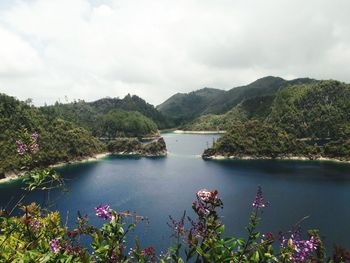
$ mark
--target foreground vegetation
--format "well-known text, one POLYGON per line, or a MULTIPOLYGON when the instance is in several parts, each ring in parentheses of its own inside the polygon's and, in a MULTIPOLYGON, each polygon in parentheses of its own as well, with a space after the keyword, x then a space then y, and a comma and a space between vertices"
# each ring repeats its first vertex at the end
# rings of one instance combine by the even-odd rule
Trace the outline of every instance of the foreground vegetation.
MULTIPOLYGON (((192 205, 196 218, 187 217, 185 212, 178 221, 170 216, 168 224, 172 229, 173 246, 163 253, 157 255, 155 247, 142 247, 135 236, 135 245, 131 248, 126 248, 126 239, 136 226, 139 221, 145 221, 144 217, 128 212, 116 211, 106 204, 95 207, 95 214, 102 220, 102 227, 97 227, 89 224, 89 219, 85 216, 78 214, 76 227, 71 229, 64 225, 59 212, 51 210, 34 203, 25 204, 27 195, 32 191, 45 191, 55 188, 64 188, 64 182, 57 173, 49 169, 34 169, 29 172, 26 181, 26 192, 11 210, 0 209, 0 262, 178 262, 294 262, 350 262, 350 255, 347 250, 339 246, 334 247, 332 256, 327 256, 321 237, 317 230, 310 230, 305 236, 301 231, 300 222, 288 232, 282 234, 277 238, 271 232, 263 234, 259 233, 258 228, 263 211, 268 206, 263 197, 262 188, 258 188, 255 198, 252 202, 252 210, 247 230, 247 239, 228 237, 224 234, 225 227, 220 220, 219 211, 224 207, 217 190, 211 191, 204 189, 198 191, 192 205), (89 242, 81 242, 83 239, 89 242)), ((18 139, 16 145, 18 155, 23 159, 24 169, 28 170, 39 153, 39 146, 36 141, 38 134, 34 132, 26 140, 18 139)))

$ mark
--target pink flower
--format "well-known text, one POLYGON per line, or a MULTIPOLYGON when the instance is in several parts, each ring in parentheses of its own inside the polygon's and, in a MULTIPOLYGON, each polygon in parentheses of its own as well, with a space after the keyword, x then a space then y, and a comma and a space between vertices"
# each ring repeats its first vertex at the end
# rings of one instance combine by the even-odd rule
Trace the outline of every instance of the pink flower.
POLYGON ((16 140, 17 153, 20 155, 24 155, 26 153, 27 149, 27 145, 20 140, 16 140))
POLYGON ((217 197, 218 192, 216 190, 214 191, 210 191, 206 189, 202 189, 197 192, 197 198, 202 201, 207 202, 214 201, 218 198, 217 197))

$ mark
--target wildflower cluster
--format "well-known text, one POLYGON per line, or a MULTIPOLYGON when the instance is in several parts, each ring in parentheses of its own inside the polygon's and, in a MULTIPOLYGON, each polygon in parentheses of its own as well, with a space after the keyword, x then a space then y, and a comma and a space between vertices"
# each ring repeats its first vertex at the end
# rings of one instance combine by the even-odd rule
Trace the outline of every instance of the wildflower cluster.
POLYGON ((309 239, 305 240, 304 241, 301 237, 300 228, 299 226, 298 229, 292 233, 291 233, 289 238, 286 238, 283 234, 281 237, 281 248, 285 251, 287 256, 292 263, 298 263, 303 262, 311 257, 313 253, 317 248, 320 242, 317 237, 313 236, 310 236, 309 239))
POLYGON ((60 252, 61 248, 61 246, 58 240, 56 239, 52 239, 49 243, 50 248, 52 252, 52 253, 56 254, 60 252))
POLYGON ((37 132, 33 132, 30 136, 26 131, 23 133, 22 134, 22 138, 16 140, 16 144, 17 152, 19 155, 23 155, 27 153, 30 154, 34 154, 38 152, 39 150, 39 145, 37 142, 39 135, 37 132))
POLYGON ((218 192, 217 190, 213 191, 210 191, 206 189, 201 189, 196 193, 197 200, 193 202, 192 207, 196 213, 201 215, 204 216, 209 215, 213 208, 219 207, 223 206, 221 201, 218 197, 218 192))
POLYGON ((30 222, 30 226, 34 232, 39 232, 42 227, 44 227, 44 223, 40 220, 35 218, 30 222))
POLYGON ((185 234, 185 219, 186 213, 185 211, 182 217, 181 217, 179 221, 177 221, 171 216, 169 216, 170 222, 167 223, 168 226, 172 229, 173 229, 173 236, 177 238, 179 238, 185 234))
POLYGON ((173 236, 177 237, 177 243, 168 252, 165 256, 165 261, 180 262, 178 261, 211 262, 288 262, 294 263, 307 262, 334 262, 332 261, 320 261, 326 257, 322 251, 321 246, 322 242, 317 234, 310 234, 309 239, 303 241, 300 237, 300 231, 294 232, 288 239, 283 237, 280 251, 276 253, 272 244, 276 241, 272 231, 262 235, 257 231, 260 220, 260 216, 267 204, 263 196, 262 188, 258 187, 255 197, 252 203, 252 211, 249 224, 246 228, 249 236, 245 239, 238 239, 230 237, 226 238, 222 238, 224 230, 224 226, 221 222, 216 210, 223 207, 217 191, 211 191, 204 189, 197 192, 196 199, 193 203, 192 207, 198 217, 196 220, 188 217, 189 229, 185 227, 185 212, 179 221, 172 219, 168 225, 172 227, 175 234, 173 236), (181 254, 185 254, 185 258, 181 258, 181 254), (178 238, 182 235, 182 239, 178 238))
POLYGON ((105 220, 113 218, 112 217, 112 212, 109 205, 101 205, 95 208, 96 215, 97 217, 105 219, 105 220))
POLYGON ((22 142, 22 140, 16 140, 17 153, 21 155, 24 155, 27 151, 28 148, 27 145, 22 142))

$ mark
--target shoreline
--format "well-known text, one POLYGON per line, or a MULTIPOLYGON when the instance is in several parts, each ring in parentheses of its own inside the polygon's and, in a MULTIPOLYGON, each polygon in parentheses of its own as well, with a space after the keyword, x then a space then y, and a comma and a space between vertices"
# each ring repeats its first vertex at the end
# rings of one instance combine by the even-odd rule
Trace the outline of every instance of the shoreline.
POLYGON ((6 172, 5 174, 5 178, 1 178, 0 180, 0 184, 7 183, 18 180, 18 179, 22 178, 22 177, 24 173, 24 172, 19 173, 21 174, 17 174, 14 172, 8 172, 6 176, 6 172))
POLYGON ((178 134, 223 134, 227 132, 222 130, 218 131, 195 131, 179 130, 174 130, 173 133, 178 134))
POLYGON ((134 152, 114 152, 110 153, 111 156, 115 156, 132 157, 142 157, 146 158, 161 157, 168 157, 166 156, 170 153, 168 151, 157 154, 149 154, 134 152))
POLYGON ((96 161, 103 158, 108 156, 112 154, 109 152, 105 152, 103 153, 99 153, 92 156, 84 157, 80 159, 76 159, 71 161, 64 162, 60 162, 56 164, 51 165, 48 167, 53 168, 62 167, 62 166, 74 164, 87 162, 91 162, 96 161))
MULTIPOLYGON (((67 165, 71 165, 81 163, 92 162, 97 161, 105 157, 110 156, 117 156, 142 157, 149 158, 162 157, 166 157, 168 154, 168 152, 162 153, 158 155, 144 154, 142 154, 134 152, 121 152, 117 153, 107 152, 102 152, 104 153, 99 153, 92 156, 89 156, 69 161, 56 163, 48 166, 50 168, 57 168, 62 167, 67 165)), ((0 180, 0 184, 7 183, 18 180, 22 178, 25 172, 16 173, 12 171, 5 174, 5 178, 1 178, 0 180)))
POLYGON ((303 156, 290 156, 271 158, 273 157, 261 157, 245 155, 243 156, 237 156, 231 155, 233 156, 217 155, 213 155, 215 156, 211 156, 201 157, 205 160, 282 160, 289 161, 287 160, 294 161, 313 161, 330 162, 339 163, 350 164, 350 160, 344 160, 336 158, 320 157, 310 158, 303 156))
MULTIPOLYGON (((48 166, 48 167, 53 168, 62 167, 62 166, 74 164, 88 162, 96 161, 112 154, 108 152, 103 152, 105 153, 99 153, 92 156, 88 156, 80 159, 76 159, 71 161, 65 162, 61 162, 54 164, 48 166)), ((5 174, 5 178, 1 178, 0 180, 0 184, 7 183, 18 180, 22 178, 25 172, 16 173, 12 171, 5 174)))

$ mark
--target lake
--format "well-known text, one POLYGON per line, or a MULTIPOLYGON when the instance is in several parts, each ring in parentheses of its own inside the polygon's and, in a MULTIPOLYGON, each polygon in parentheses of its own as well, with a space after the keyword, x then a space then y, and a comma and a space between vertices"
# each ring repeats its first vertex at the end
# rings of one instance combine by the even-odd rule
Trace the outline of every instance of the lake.
MULTIPOLYGON (((83 214, 87 214, 93 224, 102 224, 101 220, 95 217, 93 208, 100 204, 108 204, 117 211, 134 211, 149 218, 149 224, 139 222, 136 232, 143 246, 154 245, 158 252, 169 246, 171 231, 166 223, 171 215, 175 218, 180 218, 185 209, 192 216, 191 205, 197 191, 202 188, 217 189, 224 203, 224 209, 220 213, 226 226, 226 233, 241 237, 247 237, 244 228, 248 221, 252 203, 258 186, 262 187, 265 199, 270 203, 265 210, 260 228, 262 232, 273 231, 277 237, 280 230, 286 231, 306 215, 310 217, 302 223, 304 231, 311 228, 319 229, 329 248, 336 242, 350 248, 350 204, 350 165, 337 163, 309 161, 268 161, 264 160, 254 161, 204 161, 199 157, 202 152, 219 135, 163 134, 170 154, 165 158, 124 158, 112 156, 93 162, 70 165, 57 169, 65 179, 69 190, 66 194, 59 191, 52 191, 48 194, 35 193, 30 196, 30 200, 42 202, 48 198, 56 204, 51 208, 60 210, 70 225, 74 224, 78 210, 83 214)), ((0 185, 0 206, 4 207, 12 197, 20 194, 21 181, 0 185)))

